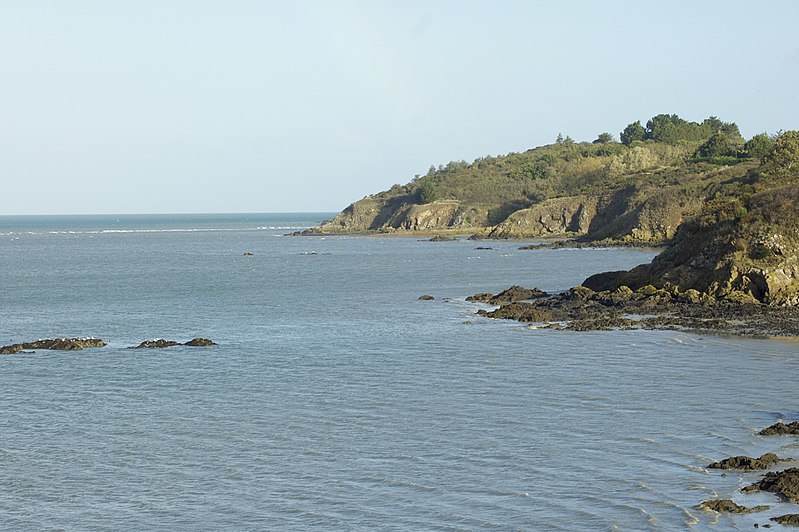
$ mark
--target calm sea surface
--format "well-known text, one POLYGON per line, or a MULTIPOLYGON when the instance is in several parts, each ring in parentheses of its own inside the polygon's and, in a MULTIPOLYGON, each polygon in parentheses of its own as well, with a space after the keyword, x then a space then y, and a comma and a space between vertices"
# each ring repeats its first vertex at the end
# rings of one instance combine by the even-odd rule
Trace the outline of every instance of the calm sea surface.
POLYGON ((796 439, 758 437, 755 432, 779 419, 799 418, 799 343, 649 331, 573 332, 529 329, 526 325, 479 318, 465 296, 518 284, 555 291, 567 289, 597 271, 627 268, 650 260, 654 253, 625 249, 518 251, 519 242, 425 242, 412 238, 282 237, 285 233, 319 223, 327 214, 46 217, 0 217, 0 345, 46 337, 95 336, 107 340, 108 347, 77 352, 41 352, 0 357, 0 529, 52 529, 495 530, 597 530, 749 529, 771 516, 799 511, 767 494, 742 495, 736 490, 759 475, 704 470, 706 463, 732 455, 769 452, 799 458, 796 439), (717 496, 748 505, 771 503, 772 511, 730 518, 693 509, 699 501, 717 496), (156 337, 185 341, 198 336, 214 338, 218 347, 131 351, 125 348, 156 337), (436 301, 418 301, 420 294, 432 294, 436 301))

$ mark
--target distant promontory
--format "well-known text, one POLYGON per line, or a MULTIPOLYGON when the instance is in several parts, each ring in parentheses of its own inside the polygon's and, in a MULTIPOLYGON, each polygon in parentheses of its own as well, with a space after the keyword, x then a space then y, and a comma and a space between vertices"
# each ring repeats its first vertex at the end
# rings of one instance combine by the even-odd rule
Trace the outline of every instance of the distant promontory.
POLYGON ((502 156, 478 158, 470 164, 462 161, 432 168, 424 175, 353 203, 332 220, 304 234, 355 233, 417 234, 421 232, 470 234, 474 238, 507 239, 535 239, 549 237, 572 240, 578 245, 663 245, 667 248, 651 263, 626 272, 607 272, 585 280, 584 286, 601 291, 650 286, 698 291, 714 299, 791 306, 799 305, 799 130, 770 135, 763 133, 744 140, 737 125, 711 116, 700 123, 662 113, 645 122, 632 122, 621 132, 618 143, 609 133, 602 133, 592 142, 576 142, 560 135, 554 144, 502 156))

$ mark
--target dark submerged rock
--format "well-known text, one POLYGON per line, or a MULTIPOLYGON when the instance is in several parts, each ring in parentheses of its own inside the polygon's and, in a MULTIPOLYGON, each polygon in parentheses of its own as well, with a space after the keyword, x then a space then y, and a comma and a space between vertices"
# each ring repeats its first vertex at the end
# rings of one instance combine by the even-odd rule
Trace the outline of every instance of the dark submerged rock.
POLYGON ((698 509, 703 510, 709 510, 721 513, 729 513, 748 514, 767 510, 771 507, 767 505, 759 505, 751 508, 739 505, 728 499, 721 499, 719 500, 710 500, 704 501, 697 506, 698 509))
POLYGON ((195 338, 182 345, 193 347, 203 347, 212 346, 217 344, 211 340, 206 338, 195 338))
POLYGON ((163 348, 181 345, 183 345, 178 342, 169 340, 159 339, 153 340, 146 340, 142 342, 137 346, 132 347, 129 349, 148 349, 163 348))
POLYGON ((768 469, 780 462, 785 460, 779 458, 776 454, 771 453, 767 453, 758 458, 754 458, 746 456, 735 456, 709 464, 707 468, 720 469, 728 469, 745 470, 747 471, 768 469))
POLYGON ((741 490, 744 493, 750 493, 760 491, 765 491, 775 493, 779 495, 789 502, 799 503, 799 468, 791 468, 783 471, 767 473, 762 480, 745 487, 741 490))
POLYGON ((780 516, 771 518, 770 520, 779 524, 789 526, 799 526, 799 514, 787 514, 780 516))
POLYGON ((435 236, 434 236, 427 241, 432 242, 446 242, 455 241, 458 239, 441 235, 437 235, 435 236))
POLYGON ((431 301, 435 299, 433 296, 425 294, 426 295, 422 295, 417 299, 427 301, 431 301))
POLYGON ((775 435, 799 435, 799 420, 786 424, 779 422, 764 429, 759 432, 760 435, 768 436, 775 435))

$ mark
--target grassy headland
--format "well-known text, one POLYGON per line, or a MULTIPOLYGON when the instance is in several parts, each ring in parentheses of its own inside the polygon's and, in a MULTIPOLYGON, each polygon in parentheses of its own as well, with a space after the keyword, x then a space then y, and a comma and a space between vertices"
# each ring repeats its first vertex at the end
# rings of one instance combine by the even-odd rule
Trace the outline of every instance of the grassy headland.
POLYGON ((618 143, 611 134, 602 133, 592 142, 575 142, 568 137, 561 137, 553 144, 503 156, 478 158, 472 162, 456 161, 430 168, 427 174, 355 202, 342 211, 334 220, 310 231, 314 233, 345 233, 356 232, 407 233, 445 231, 474 234, 485 238, 536 238, 546 236, 575 237, 590 240, 613 240, 650 245, 664 243, 674 236, 679 225, 687 218, 696 214, 710 201, 729 194, 740 195, 734 187, 751 184, 764 156, 773 147, 773 138, 762 133, 745 142, 736 124, 711 117, 699 123, 684 120, 675 115, 658 115, 643 125, 635 121, 622 131, 618 143))
POLYGON ((620 301, 620 294, 639 299, 709 304, 762 304, 793 307, 799 306, 799 131, 757 135, 745 142, 736 125, 711 117, 700 123, 686 121, 675 115, 657 115, 644 125, 634 121, 620 133, 620 143, 604 132, 593 142, 578 143, 560 136, 555 144, 503 156, 480 158, 471 163, 453 161, 411 181, 353 203, 331 221, 307 232, 312 234, 366 232, 413 234, 436 232, 469 232, 480 238, 574 238, 582 243, 666 245, 665 251, 650 263, 625 272, 608 272, 592 276, 582 284, 588 289, 616 296, 597 296, 600 306, 620 301))

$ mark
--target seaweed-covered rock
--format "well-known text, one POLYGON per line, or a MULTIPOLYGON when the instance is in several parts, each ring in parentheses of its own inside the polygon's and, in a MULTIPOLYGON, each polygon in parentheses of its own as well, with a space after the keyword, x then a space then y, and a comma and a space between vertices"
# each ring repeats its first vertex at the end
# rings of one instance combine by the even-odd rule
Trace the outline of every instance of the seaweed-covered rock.
POLYGON ((783 471, 767 473, 762 480, 745 487, 741 490, 744 493, 750 493, 760 491, 774 492, 790 502, 799 503, 799 468, 791 468, 783 471))
POLYGON ((209 339, 205 338, 195 338, 182 345, 193 347, 204 347, 216 345, 216 343, 209 339))
POLYGON ((488 312, 482 309, 478 311, 478 315, 499 319, 513 319, 522 322, 542 322, 553 321, 553 315, 549 312, 528 303, 515 302, 507 305, 502 306, 494 311, 488 312))
POLYGON ((617 329, 627 329, 635 327, 637 322, 631 319, 613 316, 609 316, 592 319, 580 319, 572 320, 567 328, 570 330, 583 332, 588 331, 593 331, 617 329))
POLYGON ((430 301, 435 299, 433 296, 424 294, 426 295, 422 295, 417 299, 425 301, 430 301))
POLYGON ((479 293, 474 295, 466 297, 466 301, 471 302, 477 302, 488 303, 495 295, 491 293, 479 293))
POLYGON ((501 292, 492 298, 488 303, 495 304, 502 304, 525 300, 545 298, 550 295, 536 287, 532 289, 527 289, 517 285, 515 285, 501 292))
POLYGON ((22 344, 13 344, 9 345, 0 347, 0 355, 5 355, 18 353, 23 350, 22 344))
POLYGON ((80 350, 86 348, 104 347, 106 344, 103 340, 95 338, 59 338, 55 339, 49 339, 39 340, 32 342, 27 342, 22 344, 23 349, 38 350, 36 349, 57 350, 80 350))
POLYGON ((799 514, 788 514, 784 515, 771 518, 770 520, 779 524, 789 526, 799 526, 799 514))
POLYGON ((728 469, 745 470, 747 471, 769 469, 782 460, 775 454, 771 453, 767 453, 758 458, 754 458, 746 456, 735 456, 709 464, 707 468, 720 469, 728 469))
POLYGON ((0 347, 0 354, 12 354, 20 352, 24 350, 81 350, 85 348, 105 347, 106 343, 102 340, 97 338, 57 338, 55 339, 43 339, 0 347))
POLYGON ((181 345, 183 345, 176 341, 161 339, 157 339, 153 340, 146 340, 142 342, 137 346, 132 347, 129 349, 150 349, 163 348, 181 345))
POLYGON ((760 435, 768 436, 775 435, 799 435, 799 421, 794 421, 786 424, 779 422, 764 429, 759 432, 760 435))
POLYGON ((721 513, 729 513, 748 514, 767 510, 771 507, 767 505, 759 505, 751 508, 739 505, 728 499, 721 499, 719 500, 710 500, 704 501, 697 506, 698 509, 705 510, 709 510, 721 513))
POLYGON ((517 285, 515 285, 495 295, 488 293, 478 293, 465 299, 470 302, 481 302, 496 305, 501 305, 515 302, 549 297, 549 294, 537 288, 528 289, 517 285))

